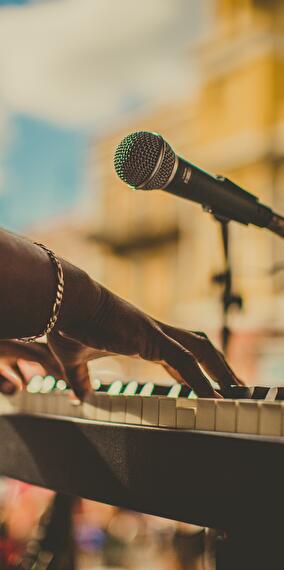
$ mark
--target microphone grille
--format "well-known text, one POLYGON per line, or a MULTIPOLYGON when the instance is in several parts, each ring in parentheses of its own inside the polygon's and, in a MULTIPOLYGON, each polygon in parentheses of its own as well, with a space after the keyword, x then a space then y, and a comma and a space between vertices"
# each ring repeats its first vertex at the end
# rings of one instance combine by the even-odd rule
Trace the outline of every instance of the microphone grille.
POLYGON ((115 171, 122 180, 132 187, 136 188, 141 187, 145 190, 156 189, 161 189, 166 186, 170 178, 174 168, 176 160, 176 155, 167 142, 160 136, 154 133, 143 131, 130 134, 121 141, 116 150, 114 160, 115 171))

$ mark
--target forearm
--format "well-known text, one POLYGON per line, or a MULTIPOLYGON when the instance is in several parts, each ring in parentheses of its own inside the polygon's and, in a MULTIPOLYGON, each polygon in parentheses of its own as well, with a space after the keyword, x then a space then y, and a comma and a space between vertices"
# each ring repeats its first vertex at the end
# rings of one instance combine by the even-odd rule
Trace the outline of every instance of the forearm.
MULTIPOLYGON (((0 261, 1 273, 0 296, 0 338, 18 338, 36 335, 44 329, 50 318, 58 284, 57 276, 55 268, 46 252, 38 246, 19 236, 0 230, 0 261)), ((85 272, 61 259, 63 268, 65 285, 63 299, 58 318, 57 326, 63 330, 69 330, 76 326, 83 326, 84 318, 95 306, 99 290, 85 272)))

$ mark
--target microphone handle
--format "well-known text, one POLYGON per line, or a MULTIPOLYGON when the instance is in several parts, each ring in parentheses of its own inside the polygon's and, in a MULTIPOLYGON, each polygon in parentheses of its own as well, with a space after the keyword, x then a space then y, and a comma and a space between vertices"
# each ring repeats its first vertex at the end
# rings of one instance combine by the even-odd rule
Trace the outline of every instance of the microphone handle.
POLYGON ((179 157, 178 158, 178 165, 174 177, 164 190, 168 192, 200 204, 208 211, 216 215, 229 220, 233 220, 246 225, 251 223, 261 227, 268 227, 273 218, 273 213, 271 209, 259 203, 257 197, 243 189, 228 179, 223 177, 211 175, 179 157))

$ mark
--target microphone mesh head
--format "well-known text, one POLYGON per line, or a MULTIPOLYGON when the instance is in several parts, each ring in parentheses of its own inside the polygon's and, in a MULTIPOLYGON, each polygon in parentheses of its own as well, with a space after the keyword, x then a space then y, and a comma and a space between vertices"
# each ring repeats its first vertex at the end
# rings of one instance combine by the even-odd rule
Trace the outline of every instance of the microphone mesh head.
POLYGON ((176 155, 166 141, 160 136, 154 133, 141 131, 130 134, 121 141, 116 150, 114 160, 115 169, 119 177, 130 186, 136 188, 142 185, 144 190, 157 189, 161 189, 166 186, 173 171, 176 159, 176 155), (159 162, 164 147, 164 152, 160 165, 159 162))

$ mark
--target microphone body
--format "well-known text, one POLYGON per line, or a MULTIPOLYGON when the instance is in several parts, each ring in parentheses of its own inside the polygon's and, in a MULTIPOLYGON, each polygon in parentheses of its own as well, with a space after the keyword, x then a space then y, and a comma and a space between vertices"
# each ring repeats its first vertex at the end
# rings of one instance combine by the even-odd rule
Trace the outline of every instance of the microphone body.
POLYGON ((147 132, 136 132, 125 137, 117 147, 114 160, 115 169, 119 177, 130 186, 136 189, 147 191, 156 189, 160 189, 185 199, 201 204, 206 211, 210 212, 217 218, 228 221, 233 220, 246 225, 251 224, 260 227, 264 227, 284 238, 284 218, 273 212, 271 208, 260 203, 257 197, 243 189, 228 179, 221 176, 214 176, 204 171, 177 155, 166 141, 158 134, 147 132))
POLYGON ((166 191, 177 196, 193 201, 202 205, 206 211, 212 212, 215 215, 229 220, 233 220, 243 224, 252 224, 262 227, 267 227, 272 219, 273 213, 270 208, 259 203, 258 198, 240 187, 228 179, 220 176, 213 176, 181 158, 177 156, 177 166, 175 174, 172 180, 164 189, 166 191))

